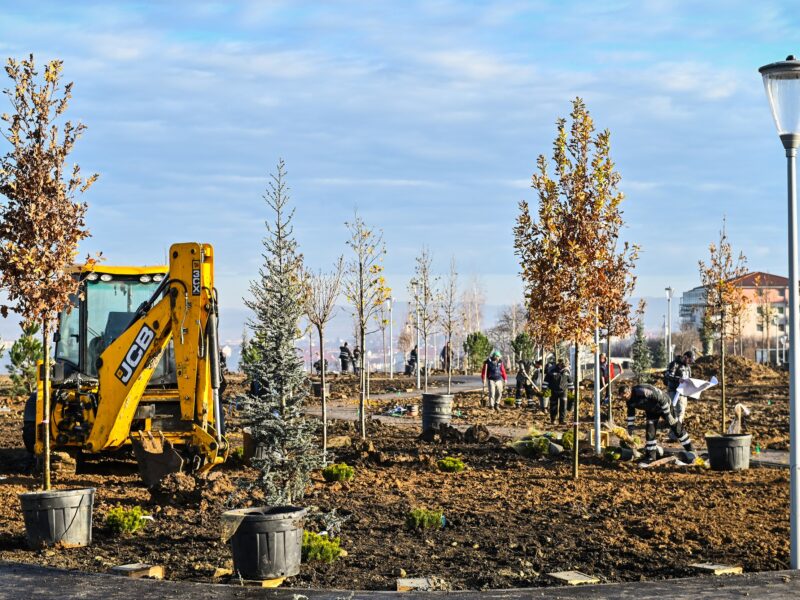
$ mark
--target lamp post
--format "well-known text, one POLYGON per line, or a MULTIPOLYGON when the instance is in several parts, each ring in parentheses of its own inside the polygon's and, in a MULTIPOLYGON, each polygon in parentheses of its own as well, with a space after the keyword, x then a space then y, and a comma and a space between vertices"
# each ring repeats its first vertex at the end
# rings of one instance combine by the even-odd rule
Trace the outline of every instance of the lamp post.
POLYGON ((671 305, 673 293, 673 288, 670 286, 665 288, 666 295, 668 304, 667 319, 666 341, 667 345, 667 361, 668 365, 673 359, 673 355, 671 337, 671 328, 672 324, 671 320, 672 316, 671 309, 671 305))
POLYGON ((419 347, 420 341, 420 319, 419 304, 418 289, 416 280, 412 280, 412 284, 414 293, 415 301, 416 329, 416 350, 417 354, 416 361, 416 388, 421 390, 420 355, 420 351, 419 347))
POLYGON ((785 149, 787 161, 788 213, 789 295, 788 318, 790 403, 790 567, 797 570, 800 566, 800 529, 798 521, 800 517, 800 479, 797 474, 800 463, 800 440, 798 426, 800 415, 800 404, 798 394, 800 383, 800 372, 796 348, 800 340, 800 322, 798 318, 798 269, 797 246, 798 242, 796 184, 796 162, 797 150, 800 145, 800 61, 789 55, 786 60, 764 66, 759 69, 779 136, 785 149))
POLYGON ((394 364, 393 341, 393 297, 390 297, 387 301, 389 308, 390 325, 389 338, 389 359, 390 375, 390 379, 393 379, 394 371, 394 364))

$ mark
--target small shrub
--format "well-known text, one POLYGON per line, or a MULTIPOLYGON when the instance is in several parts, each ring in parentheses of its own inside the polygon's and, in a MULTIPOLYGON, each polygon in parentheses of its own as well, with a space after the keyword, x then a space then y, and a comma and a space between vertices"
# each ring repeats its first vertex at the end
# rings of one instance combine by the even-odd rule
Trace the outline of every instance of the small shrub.
POLYGON ((322 470, 323 477, 327 482, 346 481, 353 479, 355 471, 354 468, 344 463, 330 465, 322 470))
MULTIPOLYGON (((574 442, 575 438, 573 429, 568 429, 562 436, 561 440, 561 444, 565 450, 570 450, 574 449, 574 442)), ((579 441, 581 438, 579 434, 579 441)))
POLYGON ((302 545, 302 560, 305 562, 314 561, 318 561, 326 563, 332 563, 340 557, 343 551, 340 547, 340 538, 330 538, 326 535, 322 535, 312 532, 304 531, 302 545))
POLYGON ((515 398, 511 397, 508 397, 504 399, 504 401, 505 405, 510 406, 514 406, 515 404, 515 398))
POLYGON ((231 457, 235 458, 240 461, 243 461, 244 457, 244 448, 242 447, 235 447, 231 452, 231 457))
POLYGON ((545 389, 542 393, 542 396, 545 398, 551 398, 552 396, 552 390, 548 388, 549 389, 545 389))
POLYGON ((444 525, 444 516, 442 510, 430 510, 422 508, 415 508, 410 511, 406 518, 406 525, 408 529, 416 530, 420 529, 425 530, 442 528, 444 525))
POLYGON ((140 506, 134 506, 133 508, 127 509, 121 506, 116 506, 109 511, 106 517, 106 526, 113 532, 118 535, 133 534, 144 526, 145 522, 145 517, 140 506))
POLYGON ((438 461, 437 465, 440 471, 454 473, 462 472, 465 468, 464 462, 455 457, 450 457, 448 456, 438 461))
POLYGON ((550 442, 549 438, 542 436, 534 436, 526 436, 510 444, 511 447, 520 455, 529 458, 538 458, 549 455, 550 442))

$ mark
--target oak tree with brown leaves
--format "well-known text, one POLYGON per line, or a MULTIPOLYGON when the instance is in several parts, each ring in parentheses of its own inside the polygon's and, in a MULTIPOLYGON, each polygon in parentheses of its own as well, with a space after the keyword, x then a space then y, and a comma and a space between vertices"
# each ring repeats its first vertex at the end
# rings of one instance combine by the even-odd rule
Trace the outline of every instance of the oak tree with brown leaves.
MULTIPOLYGON (((628 298, 634 283, 633 270, 639 249, 619 240, 623 220, 620 205, 625 196, 617 188, 621 179, 611 158, 610 131, 596 133, 593 121, 583 101, 577 97, 573 102, 569 129, 565 118, 557 120, 557 135, 553 145, 552 165, 543 154, 538 157, 537 170, 532 177, 532 187, 536 190, 539 201, 537 221, 533 219, 527 202, 520 202, 520 211, 515 228, 515 251, 519 258, 531 333, 536 342, 553 346, 563 340, 573 342, 577 356, 580 345, 589 343, 599 313, 607 326, 621 327, 629 319, 630 309, 628 298)), ((574 435, 578 439, 579 387, 580 373, 575 373, 574 435)), ((573 476, 578 477, 577 444, 573 458, 573 476)))
POLYGON ((18 313, 24 321, 41 323, 44 363, 44 414, 40 434, 44 442, 44 463, 43 488, 50 490, 49 436, 50 392, 49 387, 50 355, 49 340, 57 314, 70 305, 70 297, 78 292, 78 280, 73 276, 72 267, 77 257, 78 243, 89 235, 85 222, 87 204, 75 200, 97 180, 97 174, 84 178, 77 164, 68 167, 65 162, 85 128, 82 123, 62 122, 72 94, 72 83, 61 86, 62 60, 52 60, 46 64, 41 79, 32 54, 25 60, 8 59, 5 70, 13 85, 3 91, 10 100, 12 112, 2 114, 3 127, 2 134, 12 148, 0 159, 0 192, 6 199, 0 211, 0 285, 8 297, 8 304, 0 307, 4 317, 11 311, 18 313))
POLYGON ((721 423, 720 432, 726 431, 726 382, 725 371, 726 341, 734 331, 734 324, 741 319, 747 308, 747 299, 742 288, 738 286, 736 280, 747 274, 746 258, 741 251, 736 259, 728 237, 724 218, 718 243, 712 242, 709 246, 709 262, 698 261, 701 282, 705 289, 706 300, 705 305, 704 322, 720 340, 721 423))

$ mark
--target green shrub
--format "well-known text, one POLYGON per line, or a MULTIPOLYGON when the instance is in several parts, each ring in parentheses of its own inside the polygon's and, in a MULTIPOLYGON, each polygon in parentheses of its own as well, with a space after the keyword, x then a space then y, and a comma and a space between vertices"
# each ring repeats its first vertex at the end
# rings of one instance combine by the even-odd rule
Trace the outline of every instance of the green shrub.
POLYGON ((511 397, 508 397, 504 399, 504 401, 505 405, 510 406, 516 405, 515 404, 515 398, 511 397))
POLYGON ((562 436, 561 440, 561 444, 565 450, 572 450, 574 447, 574 430, 569 428, 562 436))
POLYGON ((408 529, 416 530, 419 529, 425 530, 442 528, 444 524, 444 516, 442 510, 430 510, 422 508, 415 508, 410 511, 406 518, 406 525, 408 529))
POLYGON ((113 532, 118 535, 133 534, 145 525, 145 517, 140 506, 134 506, 133 508, 127 509, 121 506, 116 506, 107 513, 105 524, 113 532))
POLYGON ((513 442, 509 445, 520 455, 529 458, 538 458, 549 454, 550 440, 544 436, 534 436, 530 435, 513 442))
POLYGON ((354 468, 344 463, 337 464, 334 464, 324 468, 322 471, 323 478, 328 482, 343 481, 348 481, 353 479, 355 471, 354 468))
POLYGON ((438 461, 438 467, 440 471, 455 473, 463 471, 465 468, 464 462, 455 457, 450 457, 448 456, 438 461))
POLYGON ((322 535, 312 532, 304 531, 302 545, 302 559, 304 562, 317 561, 328 563, 332 563, 340 557, 343 551, 340 547, 340 538, 330 538, 326 535, 322 535))
POLYGON ((551 398, 552 396, 552 390, 548 388, 549 389, 545 389, 542 393, 542 396, 545 398, 551 398))
POLYGON ((244 457, 244 448, 242 447, 235 447, 231 452, 231 457, 238 459, 239 461, 243 461, 244 457))

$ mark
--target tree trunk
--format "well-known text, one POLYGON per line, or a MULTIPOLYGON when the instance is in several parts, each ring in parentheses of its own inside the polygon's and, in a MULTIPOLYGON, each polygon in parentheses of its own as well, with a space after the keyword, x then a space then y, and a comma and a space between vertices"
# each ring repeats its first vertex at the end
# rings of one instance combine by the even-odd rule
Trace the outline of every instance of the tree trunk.
POLYGON ((608 400, 608 417, 607 419, 609 426, 613 425, 612 397, 611 382, 613 378, 612 372, 613 368, 611 358, 611 341, 612 335, 610 329, 607 333, 607 353, 606 351, 609 369, 609 373, 607 394, 608 400))
POLYGON ((385 374, 387 370, 387 357, 386 334, 386 330, 385 326, 382 320, 382 325, 384 325, 382 328, 382 342, 383 360, 382 364, 384 373, 385 374))
POLYGON ((720 355, 721 363, 720 373, 721 381, 721 422, 720 433, 724 434, 726 430, 725 426, 726 418, 726 389, 725 366, 726 351, 725 346, 725 312, 723 311, 721 315, 721 357, 720 355))
POLYGON ((326 370, 323 350, 324 346, 324 339, 323 328, 319 326, 318 330, 320 347, 321 383, 322 424, 322 456, 323 466, 327 466, 327 405, 326 382, 326 370))
POLYGON ((577 480, 579 476, 579 413, 580 391, 579 383, 580 373, 579 345, 576 341, 575 346, 575 372, 574 391, 575 395, 574 404, 573 445, 573 456, 572 475, 573 479, 577 480))
POLYGON ((424 358, 424 393, 428 393, 428 335, 427 328, 423 326, 423 338, 424 350, 423 354, 424 358))
POLYGON ((49 339, 49 320, 43 319, 42 327, 43 335, 43 416, 42 426, 43 454, 43 490, 48 492, 51 488, 50 434, 50 421, 51 405, 50 382, 50 362, 49 339))
POLYGON ((452 367, 452 348, 451 343, 452 339, 450 335, 448 335, 445 347, 445 359, 447 366, 447 395, 451 394, 452 367))
POLYGON ((361 352, 359 359, 360 367, 359 371, 360 393, 359 411, 360 413, 360 431, 362 439, 366 439, 367 435, 366 426, 366 416, 365 412, 366 398, 365 391, 366 393, 364 372, 365 342, 365 330, 364 326, 360 326, 359 337, 361 352))

